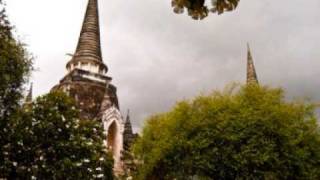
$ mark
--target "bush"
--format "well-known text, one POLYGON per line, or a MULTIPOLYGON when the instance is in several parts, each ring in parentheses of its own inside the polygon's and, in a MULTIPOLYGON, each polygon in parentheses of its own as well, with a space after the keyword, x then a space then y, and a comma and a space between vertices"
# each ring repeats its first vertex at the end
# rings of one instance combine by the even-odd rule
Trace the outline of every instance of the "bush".
POLYGON ((170 112, 153 116, 149 118, 142 132, 142 136, 134 146, 134 153, 141 163, 137 177, 141 179, 191 179, 196 177, 206 179, 320 179, 320 132, 314 113, 314 108, 306 103, 288 102, 284 100, 284 92, 280 89, 273 89, 251 85, 242 87, 237 91, 215 92, 207 96, 199 96, 192 100, 179 102, 170 112))

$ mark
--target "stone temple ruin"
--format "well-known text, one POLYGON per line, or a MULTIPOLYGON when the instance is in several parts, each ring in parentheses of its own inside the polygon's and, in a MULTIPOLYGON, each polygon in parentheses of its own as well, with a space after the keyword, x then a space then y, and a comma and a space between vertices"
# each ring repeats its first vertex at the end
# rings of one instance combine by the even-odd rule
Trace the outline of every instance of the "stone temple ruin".
POLYGON ((122 172, 124 165, 122 155, 125 151, 128 151, 132 141, 137 135, 133 134, 129 114, 128 115, 125 122, 120 111, 117 95, 117 87, 111 84, 112 78, 107 76, 108 68, 106 64, 103 61, 101 50, 100 39, 99 14, 98 9, 98 0, 89 0, 76 50, 71 59, 66 65, 67 73, 60 81, 60 83, 53 87, 51 91, 62 90, 75 99, 77 106, 80 110, 80 118, 97 120, 102 122, 107 135, 106 144, 107 148, 112 152, 115 161, 114 168, 115 172, 122 172))

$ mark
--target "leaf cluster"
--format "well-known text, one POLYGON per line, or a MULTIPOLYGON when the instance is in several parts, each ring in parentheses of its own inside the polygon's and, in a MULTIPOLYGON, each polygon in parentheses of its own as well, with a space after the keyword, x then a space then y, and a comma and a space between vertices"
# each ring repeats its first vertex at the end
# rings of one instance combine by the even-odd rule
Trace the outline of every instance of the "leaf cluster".
POLYGON ((11 36, 11 30, 12 28, 9 21, 8 21, 5 11, 4 5, 2 1, 3 0, 0 0, 0 39, 1 39, 7 36, 11 36))
POLYGON ((32 60, 26 50, 24 45, 14 38, 12 34, 12 27, 6 15, 4 7, 3 1, 0 1, 0 83, 0 149, 0 174, 2 177, 4 168, 6 151, 4 151, 6 145, 10 143, 10 133, 11 128, 9 124, 14 114, 20 107, 20 101, 23 96, 23 86, 27 81, 29 76, 32 69, 32 60))
POLYGON ((23 86, 27 81, 31 71, 32 71, 32 59, 30 55, 25 48, 24 44, 15 39, 12 35, 12 28, 7 18, 4 9, 0 10, 0 75, 1 73, 0 80, 0 119, 5 119, 14 109, 18 107, 20 98, 22 98, 23 86))
POLYGON ((203 19, 208 16, 209 12, 218 14, 219 15, 227 11, 233 11, 237 7, 240 0, 211 0, 211 7, 209 8, 206 4, 206 0, 172 0, 172 5, 174 12, 179 14, 183 13, 185 9, 187 9, 188 15, 192 17, 192 18, 196 20, 203 19))
POLYGON ((192 100, 179 102, 170 112, 153 116, 149 118, 142 132, 142 136, 134 146, 134 154, 141 162, 137 179, 257 179, 320 179, 320 131, 311 105, 293 102, 286 102, 282 90, 252 85, 243 87, 236 91, 215 92, 207 96, 199 96, 192 100))

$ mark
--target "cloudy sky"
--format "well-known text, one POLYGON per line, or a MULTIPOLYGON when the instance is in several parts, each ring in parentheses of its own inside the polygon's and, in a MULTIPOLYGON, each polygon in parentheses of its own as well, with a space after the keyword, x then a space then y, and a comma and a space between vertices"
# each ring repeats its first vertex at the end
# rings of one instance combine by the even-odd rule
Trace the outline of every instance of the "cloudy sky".
MULTIPOLYGON (((195 21, 185 14, 179 15, 173 13, 170 0, 99 0, 103 55, 104 61, 109 67, 109 76, 113 76, 113 83, 117 86, 121 109, 125 115, 127 107, 131 109, 134 128, 138 130, 147 116, 157 112, 167 111, 176 101, 187 98, 216 89, 220 89, 230 82, 244 82, 246 66, 246 43, 250 42, 255 64, 260 82, 264 84, 276 87, 280 86, 286 89, 289 97, 300 98, 310 97, 315 101, 320 101, 320 14, 320 0, 280 0, 241 0, 239 6, 236 11, 219 16, 213 15, 201 21, 195 21)), ((23 41, 29 45, 28 49, 36 56, 35 63, 37 70, 33 75, 34 89, 35 95, 40 95, 49 91, 65 74, 65 65, 69 58, 66 54, 74 52, 86 6, 88 0, 7 0, 7 10, 11 21, 16 27, 17 33, 23 41)))

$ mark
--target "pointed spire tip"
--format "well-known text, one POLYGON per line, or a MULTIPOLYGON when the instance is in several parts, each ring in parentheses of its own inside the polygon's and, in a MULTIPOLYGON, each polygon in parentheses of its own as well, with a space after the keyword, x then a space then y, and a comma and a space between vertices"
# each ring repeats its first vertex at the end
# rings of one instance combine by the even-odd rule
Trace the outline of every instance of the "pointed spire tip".
POLYGON ((30 86, 28 93, 26 97, 26 102, 32 102, 33 96, 33 83, 31 83, 30 86))
POLYGON ((248 42, 247 45, 248 50, 247 59, 247 84, 255 83, 258 84, 258 80, 254 64, 250 49, 249 44, 248 42))

